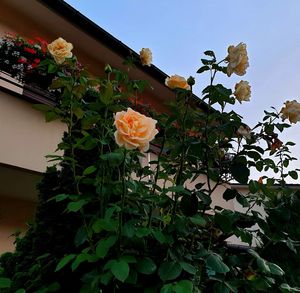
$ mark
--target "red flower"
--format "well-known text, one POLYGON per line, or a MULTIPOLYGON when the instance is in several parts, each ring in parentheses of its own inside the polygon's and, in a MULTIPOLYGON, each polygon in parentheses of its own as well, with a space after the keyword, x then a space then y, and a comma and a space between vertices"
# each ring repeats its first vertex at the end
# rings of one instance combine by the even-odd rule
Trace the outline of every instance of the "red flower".
POLYGON ((32 69, 37 67, 37 64, 36 63, 32 63, 31 66, 32 69))
POLYGON ((35 58, 34 61, 34 63, 39 64, 40 63, 40 59, 39 58, 35 58))
POLYGON ((34 45, 36 42, 34 40, 30 39, 28 41, 29 44, 34 45))
POLYGON ((27 59, 23 57, 20 57, 17 62, 20 63, 26 63, 27 61, 27 59))
POLYGON ((42 44, 46 46, 48 45, 48 42, 45 40, 39 37, 35 37, 36 40, 42 44))
POLYGON ((33 49, 28 47, 26 47, 25 46, 24 51, 32 54, 36 54, 36 50, 33 49))

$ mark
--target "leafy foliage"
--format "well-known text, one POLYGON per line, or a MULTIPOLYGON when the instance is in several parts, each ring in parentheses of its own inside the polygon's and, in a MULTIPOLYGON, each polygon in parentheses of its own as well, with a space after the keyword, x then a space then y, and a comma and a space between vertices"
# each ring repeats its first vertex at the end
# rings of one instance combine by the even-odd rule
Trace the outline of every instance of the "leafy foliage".
POLYGON ((288 124, 278 123, 279 113, 267 112, 264 120, 255 127, 247 137, 242 136, 238 131, 243 124, 240 116, 233 111, 225 112, 226 105, 236 103, 232 91, 219 84, 214 84, 216 73, 226 73, 226 67, 220 65, 213 51, 205 51, 206 59, 202 59, 203 66, 197 72, 211 72, 210 85, 204 89, 201 105, 206 105, 204 112, 190 90, 175 89, 174 101, 170 103, 168 113, 156 113, 151 109, 139 103, 139 95, 146 83, 130 79, 128 75, 107 65, 102 78, 91 77, 79 64, 75 57, 66 60, 64 64, 58 65, 51 59, 47 59, 39 66, 39 70, 56 76, 50 87, 61 94, 54 107, 37 106, 38 110, 45 112, 47 121, 58 119, 67 125, 68 129, 57 149, 64 154, 48 157, 58 165, 48 169, 40 186, 39 204, 35 222, 30 228, 25 237, 17 240, 16 252, 2 255, 0 284, 5 292, 126 292, 252 292, 297 292, 299 284, 299 267, 298 228, 299 192, 292 191, 285 184, 286 177, 296 178, 298 170, 285 172, 285 168, 293 158, 289 155, 288 144, 278 144, 276 129, 281 132, 288 124), (153 147, 153 160, 144 165, 140 163, 146 156, 136 150, 127 150, 118 146, 115 141, 114 114, 129 107, 157 119, 160 131, 153 147), (212 196, 217 188, 227 184, 222 197, 227 201, 234 200, 244 208, 244 213, 213 205, 212 196), (271 169, 280 177, 268 178, 267 184, 249 178, 251 168, 261 171, 271 169), (228 245, 227 240, 234 235, 249 245, 257 238, 259 244, 256 250, 238 249, 228 245), (250 193, 244 196, 228 186, 233 180, 249 185, 250 193), (266 210, 266 218, 254 209, 259 205, 266 210), (283 256, 293 260, 293 264, 287 263, 283 256), (255 231, 251 230, 255 224, 260 228, 255 231), (282 256, 275 251, 285 252, 282 256), (134 95, 133 101, 127 100, 134 95))

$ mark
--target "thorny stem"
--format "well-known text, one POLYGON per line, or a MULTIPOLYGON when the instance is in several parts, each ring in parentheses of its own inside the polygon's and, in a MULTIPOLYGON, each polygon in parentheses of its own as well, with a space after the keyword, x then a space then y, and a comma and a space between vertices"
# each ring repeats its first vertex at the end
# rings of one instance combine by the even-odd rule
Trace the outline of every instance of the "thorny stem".
MULTIPOLYGON (((156 170, 153 187, 151 193, 153 196, 155 192, 155 189, 157 182, 160 169, 160 161, 164 148, 166 137, 165 130, 164 132, 163 138, 162 142, 159 154, 158 154, 156 170)), ((151 203, 149 211, 149 215, 147 227, 151 227, 152 216, 153 210, 153 203, 151 203)))
MULTIPOLYGON (((185 124, 188 111, 189 103, 189 96, 187 96, 185 100, 185 107, 182 124, 183 135, 182 146, 182 151, 180 159, 180 164, 176 178, 176 186, 181 184, 182 179, 183 165, 184 165, 186 148, 185 146, 186 140, 187 135, 186 130, 185 124)), ((176 212, 178 200, 178 197, 176 193, 175 196, 174 200, 175 200, 173 208, 172 217, 172 221, 173 223, 174 219, 176 212)))

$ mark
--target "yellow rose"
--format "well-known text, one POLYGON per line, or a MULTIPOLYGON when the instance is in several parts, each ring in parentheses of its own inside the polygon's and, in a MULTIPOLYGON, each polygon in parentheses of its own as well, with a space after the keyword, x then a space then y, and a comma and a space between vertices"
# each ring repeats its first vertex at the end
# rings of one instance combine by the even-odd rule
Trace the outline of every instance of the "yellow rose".
POLYGON ((227 55, 226 60, 228 63, 227 70, 227 74, 229 77, 233 73, 237 74, 237 75, 241 76, 245 74, 248 67, 249 66, 247 52, 246 48, 246 44, 242 43, 240 43, 236 46, 232 45, 228 47, 228 57, 227 55))
POLYGON ((248 82, 243 80, 241 81, 235 85, 235 90, 234 94, 236 98, 240 103, 243 101, 248 101, 250 100, 251 92, 251 88, 248 82))
POLYGON ((245 126, 240 126, 238 130, 237 131, 237 135, 240 136, 244 137, 248 139, 252 138, 251 137, 251 131, 250 133, 251 129, 248 126, 244 127, 245 126))
POLYGON ((71 58, 73 55, 71 51, 73 49, 73 45, 70 43, 66 42, 63 38, 60 37, 54 41, 47 46, 49 52, 53 57, 56 63, 58 64, 62 64, 65 60, 67 58, 71 58))
POLYGON ((150 49, 148 48, 142 48, 142 50, 140 52, 140 59, 143 66, 151 66, 152 60, 152 53, 150 49))
POLYGON ((149 148, 149 142, 153 140, 158 131, 155 127, 157 122, 157 121, 140 113, 128 108, 126 112, 125 111, 117 112, 115 115, 115 120, 114 124, 117 129, 114 134, 116 142, 119 146, 124 147, 129 150, 136 149, 136 148, 143 152, 147 151, 149 148))
POLYGON ((178 75, 173 75, 171 76, 166 78, 165 83, 165 85, 172 89, 179 88, 183 89, 190 90, 190 86, 188 84, 186 79, 185 78, 178 75))
POLYGON ((290 123, 295 123, 298 121, 300 121, 300 103, 294 100, 295 101, 286 101, 285 104, 285 108, 284 106, 281 110, 283 120, 284 119, 289 119, 290 123))

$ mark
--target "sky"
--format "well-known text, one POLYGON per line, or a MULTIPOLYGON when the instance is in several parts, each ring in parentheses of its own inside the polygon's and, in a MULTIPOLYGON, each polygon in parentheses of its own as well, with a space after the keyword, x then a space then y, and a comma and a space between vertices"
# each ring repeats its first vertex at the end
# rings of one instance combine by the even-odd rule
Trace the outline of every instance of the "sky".
MULTIPOLYGON (((87 0, 66 0, 69 4, 128 46, 137 52, 143 47, 151 48, 153 56, 153 64, 169 75, 176 74, 187 77, 191 75, 196 77, 195 95, 201 96, 201 90, 208 85, 209 80, 208 76, 196 74, 197 69, 201 66, 201 59, 205 50, 212 50, 216 53, 217 59, 222 60, 227 54, 228 46, 244 42, 247 46, 250 65, 245 76, 218 76, 215 81, 233 89, 236 82, 247 80, 251 86, 251 101, 235 105, 233 110, 244 117, 244 122, 253 127, 264 115, 264 110, 270 110, 271 105, 280 110, 286 100, 300 100, 300 0, 208 0, 180 0, 111 0, 107 1, 87 0)), ((284 141, 295 141, 298 145, 292 148, 292 154, 300 160, 300 122, 294 125, 278 138, 284 141)), ((292 163, 293 168, 300 168, 300 161, 292 163)))

